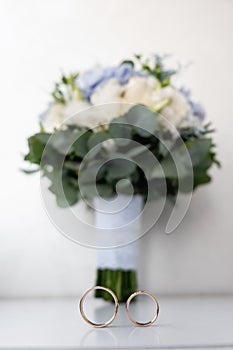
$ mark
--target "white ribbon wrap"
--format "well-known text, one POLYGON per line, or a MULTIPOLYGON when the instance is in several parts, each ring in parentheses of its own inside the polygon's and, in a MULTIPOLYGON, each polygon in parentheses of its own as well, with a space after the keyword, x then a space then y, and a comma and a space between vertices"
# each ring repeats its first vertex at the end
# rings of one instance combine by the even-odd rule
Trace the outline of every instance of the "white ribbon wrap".
MULTIPOLYGON (((141 213, 143 205, 143 199, 139 194, 131 197, 119 194, 116 201, 114 205, 114 198, 110 198, 111 202, 105 199, 97 198, 94 200, 95 212, 95 224, 98 229, 113 229, 127 225, 127 223, 132 222, 141 213), (122 210, 118 210, 119 206, 119 200, 122 203, 128 203, 128 205, 124 206, 122 210)), ((129 270, 136 270, 137 268, 139 257, 139 246, 140 240, 136 240, 136 241, 125 246, 111 249, 99 249, 97 252, 97 267, 100 269, 109 269, 116 270, 114 269, 129 270)), ((128 227, 130 228, 126 228, 128 236, 136 237, 140 237, 140 220, 137 220, 128 227), (127 231, 132 230, 132 235, 127 231)), ((117 233, 114 233, 112 238, 113 242, 112 246, 117 246, 117 233)))

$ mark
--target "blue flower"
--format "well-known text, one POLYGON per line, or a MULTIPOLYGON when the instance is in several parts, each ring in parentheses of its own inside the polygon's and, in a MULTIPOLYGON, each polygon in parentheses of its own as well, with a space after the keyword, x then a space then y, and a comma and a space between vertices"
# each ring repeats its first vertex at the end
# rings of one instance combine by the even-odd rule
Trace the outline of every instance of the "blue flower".
POLYGON ((200 120, 204 120, 205 116, 205 114, 206 114, 204 109, 202 105, 199 103, 191 101, 189 101, 189 105, 190 104, 193 115, 197 116, 200 120))
POLYGON ((106 70, 100 69, 94 69, 96 70, 91 70, 86 72, 81 76, 78 79, 77 83, 81 90, 84 97, 84 98, 89 99, 92 94, 98 85, 107 79, 109 79, 113 73, 110 69, 106 70))
POLYGON ((191 92, 188 90, 184 88, 181 88, 180 91, 186 98, 191 108, 192 114, 197 117, 201 120, 204 120, 206 114, 204 109, 202 105, 199 103, 192 101, 191 96, 191 92))
POLYGON ((134 70, 131 64, 125 64, 127 63, 123 64, 118 67, 116 67, 115 73, 115 77, 121 85, 122 85, 126 84, 133 75, 135 75, 136 72, 134 70))
POLYGON ((85 99, 90 100, 91 95, 92 95, 97 87, 102 83, 111 78, 115 78, 122 85, 127 83, 131 77, 138 74, 138 72, 134 71, 132 65, 126 63, 119 66, 114 67, 100 68, 92 70, 86 72, 78 78, 77 83, 80 88, 85 99))

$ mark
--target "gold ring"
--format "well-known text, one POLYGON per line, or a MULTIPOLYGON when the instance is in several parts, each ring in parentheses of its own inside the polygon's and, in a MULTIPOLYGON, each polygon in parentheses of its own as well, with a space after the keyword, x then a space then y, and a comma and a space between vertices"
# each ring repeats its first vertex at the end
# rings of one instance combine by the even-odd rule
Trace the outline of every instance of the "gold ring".
POLYGON ((82 296, 79 303, 79 307, 82 318, 90 325, 96 328, 102 328, 107 326, 111 323, 112 323, 115 318, 117 314, 119 305, 118 300, 116 296, 113 291, 108 288, 101 286, 94 286, 86 291, 82 296), (105 291, 111 294, 113 298, 115 303, 115 307, 113 316, 107 321, 104 323, 95 323, 89 320, 86 315, 83 308, 84 301, 87 295, 88 294, 92 291, 97 290, 95 289, 100 289, 105 291))
POLYGON ((159 313, 159 305, 157 300, 153 294, 147 291, 138 291, 132 294, 131 294, 126 303, 126 311, 128 318, 134 325, 144 327, 150 326, 152 324, 157 320, 159 313), (129 310, 129 305, 131 301, 135 296, 136 296, 141 294, 147 295, 155 302, 156 306, 156 313, 152 320, 149 321, 144 323, 139 322, 134 320, 131 316, 129 310))

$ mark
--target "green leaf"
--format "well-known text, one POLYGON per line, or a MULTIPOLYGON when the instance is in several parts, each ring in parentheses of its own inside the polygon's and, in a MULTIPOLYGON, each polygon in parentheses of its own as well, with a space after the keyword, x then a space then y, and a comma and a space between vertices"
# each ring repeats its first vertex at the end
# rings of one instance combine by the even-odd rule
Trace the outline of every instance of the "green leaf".
POLYGON ((82 166, 79 172, 79 182, 81 187, 84 184, 88 184, 88 185, 96 183, 97 179, 97 177, 99 181, 100 178, 98 178, 99 172, 101 173, 102 166, 101 168, 102 163, 101 162, 97 160, 89 161, 89 158, 88 161, 82 164, 82 166))
POLYGON ((97 190, 98 192, 101 197, 106 197, 104 198, 112 196, 113 192, 113 189, 111 185, 107 184, 97 184, 97 190))
MULTIPOLYGON (((186 142, 186 147, 182 145, 172 149, 171 151, 160 163, 161 166, 166 178, 176 180, 182 180, 180 184, 182 192, 190 192, 194 187, 190 188, 190 177, 193 171, 193 178, 194 182, 193 186, 195 187, 201 184, 210 182, 211 178, 207 173, 207 171, 213 162, 211 155, 211 151, 212 143, 211 139, 204 138, 198 139, 192 141, 186 142), (188 150, 191 160, 191 169, 190 167, 190 163, 186 153, 188 150), (170 156, 173 155, 174 159, 170 156)), ((162 172, 159 166, 157 166, 152 170, 151 178, 162 178, 163 176, 162 172)))
POLYGON ((103 131, 99 131, 101 132, 93 133, 95 134, 91 135, 88 141, 88 146, 89 150, 96 146, 97 145, 109 139, 109 134, 103 131))
POLYGON ((40 171, 40 168, 39 168, 32 170, 24 169, 20 170, 26 174, 32 174, 37 172, 40 171))
POLYGON ((88 152, 88 141, 91 135, 93 134, 92 131, 89 130, 85 132, 80 132, 78 136, 77 134, 77 138, 73 145, 73 149, 76 155, 82 158, 86 157, 85 156, 88 152))
POLYGON ((106 170, 107 174, 106 177, 108 181, 116 180, 117 179, 121 179, 126 177, 133 173, 136 169, 136 164, 131 161, 127 159, 120 158, 116 158, 109 161, 106 165, 106 170))
POLYGON ((109 197, 113 195, 113 187, 109 184, 101 184, 95 183, 97 184, 83 184, 81 188, 82 195, 87 198, 93 198, 97 196, 98 195, 104 198, 105 198, 109 197))
POLYGON ((49 174, 51 175, 49 177, 51 181, 51 184, 49 188, 50 191, 55 194, 58 206, 63 208, 71 206, 78 202, 79 197, 78 196, 78 182, 76 182, 76 186, 74 181, 72 182, 66 170, 61 171, 53 168, 53 172, 49 174))
POLYGON ((155 113, 153 112, 148 108, 142 105, 137 105, 133 107, 122 117, 132 126, 132 129, 136 131, 140 136, 145 137, 150 137, 155 132, 157 124, 157 117, 155 113))
POLYGON ((82 133, 77 129, 70 129, 66 130, 57 130, 53 135, 50 142, 51 146, 58 152, 63 155, 67 155, 73 152, 73 144, 82 133))
POLYGON ((68 178, 63 178, 63 189, 66 201, 65 199, 64 201, 64 197, 57 197, 57 202, 60 207, 68 207, 73 205, 77 203, 78 201, 78 189, 76 188, 70 183, 68 178))
POLYGON ((211 182, 211 177, 205 172, 201 172, 195 173, 194 171, 194 188, 195 188, 200 185, 206 184, 210 182, 211 182))
POLYGON ((153 105, 153 108, 152 108, 154 112, 159 112, 165 107, 170 104, 171 100, 170 98, 166 98, 164 99, 160 101, 159 101, 153 105))
POLYGON ((109 130, 108 130, 111 137, 111 138, 115 139, 119 138, 125 140, 118 140, 120 141, 119 144, 121 145, 125 145, 129 143, 132 137, 131 134, 131 126, 121 121, 125 119, 120 118, 116 118, 111 122, 109 126, 109 130))
POLYGON ((147 152, 138 154, 136 157, 134 157, 135 162, 137 165, 142 171, 147 179, 149 179, 151 178, 151 174, 154 168, 155 164, 158 164, 158 162, 156 158, 148 149, 147 152))
POLYGON ((187 147, 192 161, 193 167, 197 167, 201 169, 207 169, 211 166, 212 162, 211 158, 210 157, 210 152, 209 154, 212 144, 212 140, 208 138, 203 138, 193 141, 186 142, 187 147))
POLYGON ((24 160, 28 161, 35 164, 40 164, 43 152, 48 141, 51 135, 52 134, 46 133, 37 133, 29 138, 28 140, 29 152, 24 158, 24 160))
POLYGON ((51 95, 54 99, 56 104, 57 103, 66 104, 67 100, 72 99, 72 97, 76 96, 80 98, 82 98, 81 93, 80 95, 80 90, 76 82, 77 76, 78 78, 78 73, 72 73, 68 76, 62 75, 60 81, 56 83, 55 84, 54 89, 51 95))
POLYGON ((132 66, 133 68, 134 66, 134 62, 131 60, 125 60, 121 62, 121 65, 126 64, 128 64, 132 66))

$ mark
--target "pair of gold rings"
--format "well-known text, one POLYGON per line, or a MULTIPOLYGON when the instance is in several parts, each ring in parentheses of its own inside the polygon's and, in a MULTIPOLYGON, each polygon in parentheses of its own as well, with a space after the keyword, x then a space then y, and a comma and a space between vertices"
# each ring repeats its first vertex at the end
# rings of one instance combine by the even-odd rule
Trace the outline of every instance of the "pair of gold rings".
MULTIPOLYGON (((80 300, 79 306, 81 315, 85 322, 86 322, 90 325, 96 328, 102 328, 107 326, 113 322, 113 321, 116 317, 118 311, 119 305, 118 299, 117 298, 114 292, 110 289, 106 287, 100 286, 96 286, 87 290, 82 296, 80 300), (115 306, 114 312, 112 317, 107 321, 103 323, 95 323, 89 320, 86 315, 84 311, 83 305, 85 299, 88 294, 96 289, 100 289, 110 293, 114 300, 115 306)), ((147 291, 136 291, 136 292, 130 295, 126 302, 126 311, 128 319, 135 325, 138 326, 145 327, 149 326, 154 323, 157 319, 159 314, 159 306, 158 302, 153 294, 147 291), (149 296, 154 302, 156 306, 156 312, 153 318, 149 321, 144 323, 134 320, 130 314, 129 310, 129 306, 132 299, 138 295, 142 295, 141 294, 149 296)))

